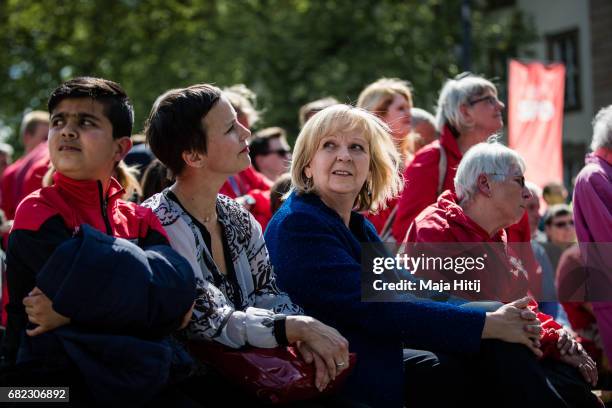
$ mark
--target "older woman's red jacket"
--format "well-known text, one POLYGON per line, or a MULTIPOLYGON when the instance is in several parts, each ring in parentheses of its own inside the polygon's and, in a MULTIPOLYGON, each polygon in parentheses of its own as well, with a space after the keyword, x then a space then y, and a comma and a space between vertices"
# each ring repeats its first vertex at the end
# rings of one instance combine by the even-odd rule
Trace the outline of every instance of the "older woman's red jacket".
MULTIPOLYGON (((511 260, 521 258, 512 248, 507 246, 506 231, 501 230, 492 237, 474 221, 464 213, 463 209, 458 205, 456 194, 448 190, 441 194, 436 203, 423 210, 410 225, 404 243, 499 243, 496 260, 499 267, 494 269, 509 271, 503 276, 487 276, 489 272, 486 268, 481 272, 481 276, 471 276, 481 280, 481 294, 490 294, 496 297, 489 300, 512 299, 517 299, 526 295, 528 291, 528 281, 526 273, 516 273, 516 263, 511 260)), ((541 339, 542 347, 545 356, 556 358, 560 357, 556 344, 559 337, 556 330, 562 328, 552 317, 538 311, 538 303, 533 299, 529 306, 537 315, 542 324, 543 331, 541 339)))

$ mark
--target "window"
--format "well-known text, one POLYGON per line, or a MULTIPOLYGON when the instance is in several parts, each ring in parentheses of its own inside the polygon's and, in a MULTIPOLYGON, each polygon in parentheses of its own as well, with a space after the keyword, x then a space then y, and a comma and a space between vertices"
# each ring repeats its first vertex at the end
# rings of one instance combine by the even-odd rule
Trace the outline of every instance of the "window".
POLYGON ((566 70, 564 105, 564 111, 573 111, 581 109, 580 80, 580 72, 578 38, 578 29, 573 29, 568 31, 552 35, 546 36, 546 40, 548 53, 548 59, 552 62, 564 62, 566 70))

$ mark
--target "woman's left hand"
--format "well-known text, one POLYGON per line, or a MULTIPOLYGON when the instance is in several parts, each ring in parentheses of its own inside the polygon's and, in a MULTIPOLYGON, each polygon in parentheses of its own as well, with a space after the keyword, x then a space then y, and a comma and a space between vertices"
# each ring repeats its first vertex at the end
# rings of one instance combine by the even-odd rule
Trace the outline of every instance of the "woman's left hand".
MULTIPOLYGON (((307 345, 305 359, 307 361, 309 350, 312 354, 312 358, 317 366, 317 388, 322 391, 326 387, 328 383, 334 379, 338 373, 347 368, 349 364, 348 341, 335 329, 311 317, 305 316, 288 316, 286 322, 286 329, 287 337, 290 343, 299 342, 307 345), (327 370, 322 370, 319 366, 325 366, 327 370), (322 360, 320 362, 316 361, 318 357, 322 360), (320 372, 326 372, 325 376, 320 372)), ((299 345, 301 354, 304 347, 299 345)))
POLYGON ((29 322, 39 325, 35 328, 25 332, 30 336, 36 336, 59 327, 70 323, 70 319, 56 312, 52 307, 53 303, 39 288, 35 287, 23 301, 29 322))

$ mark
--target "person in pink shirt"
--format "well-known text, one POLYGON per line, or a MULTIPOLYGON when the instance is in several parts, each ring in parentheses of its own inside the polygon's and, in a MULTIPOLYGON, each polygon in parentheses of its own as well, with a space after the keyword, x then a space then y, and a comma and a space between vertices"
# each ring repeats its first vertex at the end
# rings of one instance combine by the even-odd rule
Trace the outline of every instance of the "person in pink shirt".
POLYGON ((593 310, 597 320, 605 351, 609 361, 612 361, 612 277, 610 273, 612 269, 612 258, 609 253, 612 240, 612 104, 600 110, 593 121, 593 134, 591 146, 592 152, 586 156, 585 165, 576 178, 573 200, 574 220, 577 238, 580 243, 582 256, 585 263, 591 271, 605 271, 605 273, 599 273, 591 274, 592 280, 587 283, 592 300, 606 300, 606 302, 593 302, 593 310), (605 243, 598 248, 589 243, 605 243))

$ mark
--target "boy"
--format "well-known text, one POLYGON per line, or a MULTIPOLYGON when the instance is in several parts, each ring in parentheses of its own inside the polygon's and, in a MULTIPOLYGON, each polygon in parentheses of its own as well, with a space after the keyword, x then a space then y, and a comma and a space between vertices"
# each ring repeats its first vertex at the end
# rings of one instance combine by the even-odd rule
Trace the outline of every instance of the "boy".
MULTIPOLYGON (((102 333, 104 344, 120 349, 129 343, 151 341, 146 344, 166 352, 162 339, 188 318, 195 293, 192 272, 180 265, 168 263, 163 273, 172 273, 182 291, 174 293, 181 311, 169 317, 169 329, 147 333, 147 327, 156 327, 155 317, 145 323, 138 317, 133 321, 144 328, 131 330, 119 325, 123 316, 108 313, 119 302, 129 298, 131 290, 136 297, 143 290, 149 290, 146 283, 140 287, 121 287, 114 279, 127 281, 135 276, 133 271, 116 262, 103 271, 92 270, 110 259, 102 259, 89 270, 74 269, 86 286, 99 285, 91 298, 75 298, 79 307, 71 315, 61 315, 53 306, 58 300, 40 290, 41 272, 49 268, 49 259, 72 238, 93 232, 101 243, 110 242, 103 250, 113 250, 113 245, 123 245, 127 252, 138 252, 142 248, 158 245, 166 259, 176 261, 166 251, 169 242, 156 216, 148 209, 121 200, 122 187, 112 176, 113 170, 130 149, 133 118, 132 106, 125 92, 117 83, 100 78, 80 77, 66 82, 53 91, 48 103, 51 120, 48 142, 51 162, 55 170, 53 185, 32 193, 18 206, 7 252, 7 273, 9 292, 6 356, 10 364, 17 360, 17 377, 46 385, 50 382, 70 385, 83 392, 86 397, 100 402, 100 389, 93 389, 92 384, 116 382, 117 387, 128 387, 141 381, 139 374, 130 373, 128 379, 114 378, 112 374, 125 370, 127 363, 120 362, 115 373, 104 364, 97 365, 105 374, 85 369, 70 352, 71 342, 67 347, 66 328, 71 336, 91 348, 91 337, 83 339, 83 332, 92 337, 102 333), (115 241, 112 237, 127 239, 138 247, 124 241, 115 241), (28 321, 39 326, 26 328, 28 321), (101 307, 102 315, 95 315, 101 307)), ((150 280, 156 291, 160 286, 154 271, 150 280)), ((157 357, 143 352, 143 357, 154 363, 157 357)), ((133 256, 133 260, 148 259, 145 254, 139 253, 133 256)), ((84 258, 100 256, 101 248, 84 258)), ((133 387, 151 386, 142 382, 133 387)))

